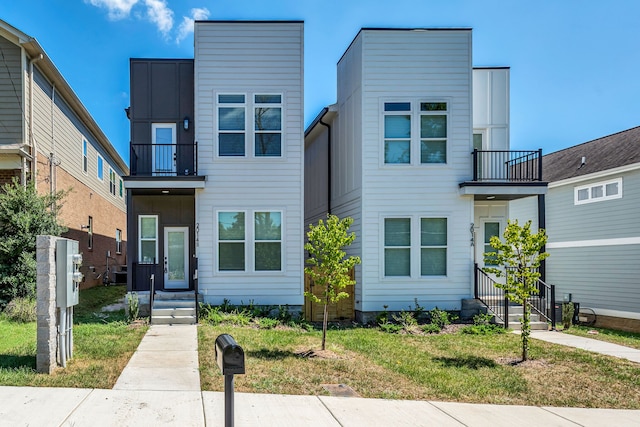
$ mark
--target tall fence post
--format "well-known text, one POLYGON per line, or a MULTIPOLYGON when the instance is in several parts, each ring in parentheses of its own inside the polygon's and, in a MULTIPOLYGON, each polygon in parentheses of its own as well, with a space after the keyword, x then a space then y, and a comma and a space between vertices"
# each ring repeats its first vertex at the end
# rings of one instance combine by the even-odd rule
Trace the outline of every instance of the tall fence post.
POLYGON ((552 310, 551 312, 552 330, 556 331, 556 325, 557 319, 556 319, 555 298, 555 285, 550 285, 551 289, 551 306, 552 310))

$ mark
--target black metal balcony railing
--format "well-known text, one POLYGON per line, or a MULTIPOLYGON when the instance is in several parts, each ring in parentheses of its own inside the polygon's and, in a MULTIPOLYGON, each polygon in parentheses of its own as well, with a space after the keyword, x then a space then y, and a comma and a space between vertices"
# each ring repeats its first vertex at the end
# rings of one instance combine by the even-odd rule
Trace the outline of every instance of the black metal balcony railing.
POLYGON ((130 176, 190 176, 197 175, 197 141, 192 144, 135 144, 133 142, 130 146, 130 176))
POLYGON ((475 149, 472 153, 473 159, 473 181, 520 182, 542 181, 542 150, 530 151, 515 151, 497 150, 483 151, 475 149))

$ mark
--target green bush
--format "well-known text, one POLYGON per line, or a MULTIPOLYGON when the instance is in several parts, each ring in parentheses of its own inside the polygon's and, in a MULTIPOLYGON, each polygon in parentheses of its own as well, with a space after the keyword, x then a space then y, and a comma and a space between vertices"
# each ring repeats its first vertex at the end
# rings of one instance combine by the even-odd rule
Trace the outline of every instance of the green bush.
POLYGON ((400 325, 388 322, 384 323, 380 323, 379 325, 380 329, 384 332, 391 333, 397 333, 404 329, 401 325, 400 325))
POLYGON ((461 332, 465 334, 478 335, 484 335, 501 334, 507 331, 500 325, 492 323, 494 316, 488 313, 481 313, 473 317, 474 324, 472 325, 466 326, 461 329, 461 332))
POLYGON ((36 319, 36 300, 29 298, 15 298, 5 307, 4 312, 8 319, 16 322, 25 323, 34 322, 36 319))
POLYGON ((132 322, 138 319, 139 315, 139 298, 136 292, 131 292, 127 297, 127 321, 132 322))
POLYGON ((395 321, 401 325, 406 330, 410 329, 418 324, 413 312, 406 311, 402 310, 399 314, 392 316, 395 321))
POLYGON ((457 317, 452 316, 449 312, 439 309, 436 307, 428 312, 428 316, 430 320, 430 323, 438 325, 441 330, 445 326, 451 324, 452 320, 455 320, 457 317))
POLYGON ((389 314, 387 310, 388 306, 389 305, 384 305, 383 307, 383 311, 377 314, 375 321, 377 325, 388 323, 389 319, 389 314))
POLYGON ((259 328, 262 329, 272 329, 279 325, 280 324, 279 320, 271 318, 265 317, 261 317, 263 318, 258 318, 256 322, 257 323, 259 328))
POLYGON ((429 323, 431 324, 426 324, 421 327, 421 329, 424 333, 431 334, 436 334, 440 332, 442 328, 438 325, 434 323, 429 323))

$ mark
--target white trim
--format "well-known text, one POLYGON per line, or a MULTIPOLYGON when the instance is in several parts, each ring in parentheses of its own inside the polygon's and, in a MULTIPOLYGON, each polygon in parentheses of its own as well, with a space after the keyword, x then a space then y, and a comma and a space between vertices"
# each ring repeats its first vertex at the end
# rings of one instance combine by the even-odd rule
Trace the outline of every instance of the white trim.
POLYGON ((82 140, 82 148, 81 146, 82 154, 82 163, 81 168, 84 174, 88 176, 89 163, 88 154, 89 148, 88 150, 89 145, 87 140, 84 137, 82 140), (85 166, 85 161, 86 163, 86 169, 85 166))
POLYGON ((612 180, 596 182, 580 186, 574 187, 574 205, 580 205, 604 201, 622 198, 623 196, 623 181, 621 177, 612 180), (617 184, 617 193, 612 195, 606 195, 606 187, 611 184, 617 184), (602 187, 602 195, 599 197, 594 197, 592 191, 595 187, 602 187), (579 193, 584 190, 588 191, 586 199, 579 200, 579 193))
POLYGON ((205 180, 178 180, 166 181, 155 179, 150 179, 147 181, 124 181, 124 189, 188 189, 205 188, 205 180))
POLYGON ((189 226, 181 226, 179 227, 164 227, 163 233, 164 241, 164 254, 165 260, 162 262, 166 262, 164 276, 164 289, 189 289, 189 279, 190 269, 188 252, 189 252, 189 226), (184 279, 181 281, 171 281, 169 278, 168 264, 169 258, 169 241, 168 234, 171 232, 183 232, 183 239, 184 275, 184 279))
POLYGON ((548 185, 549 188, 553 188, 565 185, 569 185, 583 182, 588 180, 605 178, 614 175, 619 175, 628 172, 638 170, 640 169, 640 163, 636 163, 628 165, 615 168, 597 172, 590 174, 580 176, 552 182, 551 181, 548 185))
MULTIPOLYGON (((177 169, 176 160, 176 152, 177 142, 176 127, 176 123, 152 123, 152 165, 151 163, 153 176, 171 176, 175 175, 177 169), (171 152, 170 154, 171 170, 162 170, 158 171, 156 167, 156 153, 157 149, 156 145, 158 145, 156 131, 159 129, 171 129, 171 152)), ((163 156, 167 154, 162 150, 163 156)))
POLYGON ((559 242, 553 242, 546 244, 546 249, 574 248, 603 246, 610 246, 633 245, 640 244, 640 237, 628 237, 626 238, 598 239, 590 240, 569 241, 559 242))
POLYGON ((585 306, 582 308, 587 308, 593 310, 597 316, 598 315, 621 318, 629 319, 640 320, 640 313, 636 312, 632 312, 615 310, 593 308, 585 306))
POLYGON ((97 154, 96 163, 96 176, 99 181, 104 182, 104 158, 99 154, 97 154), (100 163, 102 163, 102 167, 100 167, 100 163), (102 177, 100 177, 100 174, 102 174, 102 177))
MULTIPOLYGON (((141 248, 142 237, 141 236, 141 223, 143 218, 154 218, 155 220, 155 262, 157 265, 159 261, 158 256, 159 237, 158 234, 158 215, 138 215, 138 233, 137 237, 138 243, 138 258, 137 256, 138 263, 142 263, 141 248)), ((150 241, 153 239, 144 239, 150 241)))

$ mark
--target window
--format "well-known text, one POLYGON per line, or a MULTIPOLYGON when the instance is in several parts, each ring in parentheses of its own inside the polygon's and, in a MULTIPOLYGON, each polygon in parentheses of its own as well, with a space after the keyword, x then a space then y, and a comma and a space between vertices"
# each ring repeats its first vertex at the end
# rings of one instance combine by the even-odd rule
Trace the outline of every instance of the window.
POLYGON ((109 168, 110 188, 110 193, 115 196, 116 194, 116 174, 114 170, 110 167, 109 168))
POLYGON ((447 162, 447 144, 448 106, 446 102, 385 102, 383 108, 384 130, 384 164, 414 164, 419 157, 421 164, 443 164, 447 162))
MULTIPOLYGON (((495 236, 500 237, 500 222, 484 222, 484 253, 495 252, 497 251, 491 246, 490 242, 491 238, 495 236)), ((484 261, 484 266, 496 266, 496 255, 491 257, 486 257, 484 261)))
POLYGON ((115 238, 116 242, 116 252, 117 254, 121 254, 122 238, 122 232, 120 229, 116 229, 116 234, 115 238))
POLYGON ((246 236, 245 227, 245 212, 218 212, 218 269, 221 271, 245 271, 245 240, 246 236))
POLYGON ((83 168, 83 172, 86 173, 88 172, 88 144, 86 140, 83 140, 82 147, 82 156, 83 162, 82 166, 83 168))
POLYGON ((447 274, 447 218, 421 218, 421 251, 420 255, 421 259, 421 276, 443 276, 447 274))
POLYGON ((574 204, 576 205, 602 201, 622 198, 622 178, 576 187, 574 189, 574 204))
POLYGON ((90 251, 93 247, 93 220, 92 216, 89 216, 88 219, 87 231, 88 233, 88 241, 87 246, 90 251))
POLYGON ((218 99, 218 156, 245 156, 245 135, 246 123, 245 116, 246 112, 245 103, 245 95, 238 94, 234 95, 227 95, 219 94, 218 99))
POLYGON ((254 98, 254 122, 255 156, 281 156, 281 144, 282 116, 281 95, 260 95, 256 94, 254 98))
POLYGON ((123 181, 120 177, 119 180, 119 195, 122 199, 124 193, 123 188, 123 181))
POLYGON ((156 264, 158 257, 158 215, 140 215, 138 223, 138 238, 139 242, 138 255, 138 260, 140 264, 156 264))
POLYGON ((281 225, 281 212, 255 212, 254 217, 254 229, 255 239, 254 246, 255 250, 254 267, 255 271, 277 271, 281 270, 281 246, 282 242, 281 238, 282 234, 281 225))
POLYGON ((384 243, 385 263, 384 272, 385 276, 410 276, 411 270, 410 256, 411 254, 411 218, 386 218, 384 222, 385 226, 384 243))
POLYGON ((282 94, 255 94, 247 96, 243 94, 217 94, 217 107, 218 157, 244 157, 248 155, 255 157, 282 157, 282 117, 283 111, 282 94), (252 141, 253 147, 247 148, 247 141, 252 141))
POLYGON ((97 178, 102 181, 103 181, 104 177, 104 167, 103 163, 104 163, 102 156, 98 154, 97 157, 97 178))
POLYGON ((256 211, 252 212, 236 211, 219 211, 217 215, 218 229, 218 271, 282 271, 282 211, 256 211))
POLYGON ((411 218, 384 218, 384 277, 391 277, 398 276, 411 277, 447 276, 447 247, 448 241, 447 218, 415 217, 411 218), (419 238, 412 239, 412 230, 419 230, 419 238))

